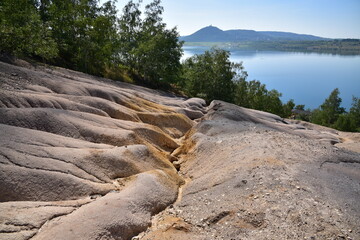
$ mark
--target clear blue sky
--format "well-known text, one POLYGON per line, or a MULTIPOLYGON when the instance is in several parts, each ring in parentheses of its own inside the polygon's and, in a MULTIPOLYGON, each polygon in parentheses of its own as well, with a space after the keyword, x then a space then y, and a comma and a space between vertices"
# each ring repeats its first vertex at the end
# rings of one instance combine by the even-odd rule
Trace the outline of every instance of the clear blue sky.
MULTIPOLYGON (((284 31, 315 35, 323 37, 336 38, 360 38, 360 0, 161 0, 165 10, 163 17, 169 28, 176 26, 181 35, 188 35, 198 30, 203 27, 210 25, 216 26, 224 30, 235 29, 249 29, 261 31, 284 31)), ((118 0, 117 6, 120 12, 123 6, 129 1, 126 0, 118 0)), ((148 4, 152 0, 144 0, 143 5, 148 4)))

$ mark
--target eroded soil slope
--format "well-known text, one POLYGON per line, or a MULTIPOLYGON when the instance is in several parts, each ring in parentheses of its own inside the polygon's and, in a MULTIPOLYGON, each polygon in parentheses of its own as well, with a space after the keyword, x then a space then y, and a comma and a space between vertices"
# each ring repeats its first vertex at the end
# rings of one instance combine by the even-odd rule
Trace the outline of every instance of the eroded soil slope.
POLYGON ((67 239, 165 239, 203 239, 360 239, 360 135, 340 132, 308 123, 282 119, 275 115, 243 108, 220 101, 213 101, 208 107, 202 99, 184 99, 165 93, 123 83, 119 83, 60 68, 36 67, 20 62, 23 67, 0 63, 0 239, 67 239))
POLYGON ((201 117, 204 101, 200 99, 187 100, 144 88, 122 83, 115 83, 111 81, 59 68, 51 68, 27 66, 21 67, 0 62, 0 233, 0 239, 128 239, 146 229, 150 223, 150 217, 174 202, 178 194, 178 187, 183 181, 171 162, 178 160, 170 154, 181 145, 181 138, 195 124, 190 118, 201 117))
POLYGON ((360 145, 358 140, 359 134, 342 133, 315 125, 282 119, 275 115, 242 108, 215 100, 208 108, 208 112, 199 124, 188 133, 184 145, 174 153, 181 159, 180 174, 186 179, 186 183, 181 189, 181 195, 173 205, 154 218, 152 227, 145 232, 139 235, 139 239, 200 239, 227 239, 232 240, 249 239, 253 240, 270 239, 360 239, 360 154, 350 150, 359 150, 360 145), (346 135, 351 144, 348 149, 342 139, 346 135))

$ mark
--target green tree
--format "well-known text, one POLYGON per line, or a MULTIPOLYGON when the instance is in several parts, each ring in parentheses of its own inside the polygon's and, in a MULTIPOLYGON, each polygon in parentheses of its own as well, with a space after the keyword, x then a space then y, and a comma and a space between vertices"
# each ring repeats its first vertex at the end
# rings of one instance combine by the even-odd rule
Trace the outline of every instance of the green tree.
POLYGON ((184 61, 183 66, 183 77, 185 85, 185 92, 191 96, 201 97, 209 102, 215 99, 231 102, 234 102, 234 98, 236 82, 241 82, 246 77, 246 73, 243 70, 242 64, 234 64, 229 59, 230 53, 227 51, 219 49, 213 49, 200 55, 196 55, 184 61))
POLYGON ((247 93, 249 101, 249 108, 265 111, 266 111, 266 96, 267 92, 266 85, 261 83, 262 82, 255 80, 253 80, 248 82, 248 93, 247 93))
POLYGON ((116 66, 119 62, 117 53, 120 47, 120 43, 119 36, 117 30, 117 21, 118 19, 116 15, 117 13, 114 0, 106 2, 99 8, 95 18, 92 21, 92 25, 88 31, 88 37, 89 45, 83 50, 86 54, 84 58, 80 59, 80 61, 84 61, 87 63, 87 67, 86 71, 90 73, 98 74, 102 74, 104 71, 106 66, 116 66))
POLYGON ((347 132, 355 131, 356 129, 356 127, 355 127, 351 117, 350 114, 340 114, 338 118, 334 125, 332 126, 335 128, 342 131, 349 131, 347 132))
POLYGON ((37 8, 38 4, 35 0, 2 0, 0 3, 0 52, 19 56, 23 56, 39 58, 46 60, 56 57, 58 53, 57 44, 53 39, 48 25, 42 22, 37 8))
POLYGON ((139 9, 139 3, 134 3, 133 1, 129 1, 125 6, 119 20, 120 47, 118 56, 120 61, 123 65, 128 67, 131 71, 135 71, 137 66, 137 62, 135 52, 138 48, 140 44, 140 34, 142 26, 141 13, 139 9))
POLYGON ((292 110, 294 109, 295 105, 295 103, 293 99, 290 99, 287 103, 283 105, 283 117, 290 117, 292 114, 292 110))
POLYGON ((305 105, 297 105, 296 104, 295 109, 305 111, 305 105))
POLYGON ((94 74, 100 74, 103 68, 104 63, 114 54, 111 44, 115 43, 117 31, 116 26, 116 12, 114 2, 110 1, 105 3, 102 7, 98 7, 98 0, 83 0, 79 1, 69 0, 53 0, 51 1, 43 1, 42 14, 43 18, 50 22, 54 37, 59 47, 59 57, 56 62, 63 66, 94 74))
POLYGON ((70 0, 52 0, 51 2, 45 1, 42 3, 42 7, 39 9, 45 9, 42 12, 43 18, 49 22, 52 30, 53 36, 58 45, 59 51, 59 57, 57 58, 55 63, 65 67, 76 69, 75 66, 74 59, 78 50, 76 46, 77 36, 77 28, 75 22, 77 19, 77 8, 74 2, 70 0))
POLYGON ((282 117, 286 117, 284 115, 284 111, 282 102, 281 102, 280 98, 282 95, 281 93, 274 89, 269 91, 268 92, 266 96, 265 109, 263 110, 273 113, 282 117))
POLYGON ((341 114, 335 123, 334 126, 336 129, 344 131, 349 131, 353 132, 360 131, 360 99, 356 97, 353 97, 353 101, 349 113, 341 114))
POLYGON ((330 95, 320 107, 322 111, 324 111, 326 115, 326 120, 325 118, 326 124, 330 125, 334 123, 337 119, 339 115, 345 112, 345 110, 344 108, 340 106, 342 101, 342 100, 339 96, 340 92, 339 92, 338 88, 337 88, 333 90, 330 95))
POLYGON ((105 66, 110 65, 115 65, 118 58, 119 44, 117 12, 115 6, 115 1, 107 1, 100 7, 97 0, 83 0, 79 1, 69 0, 42 0, 40 9, 42 18, 50 23, 53 35, 59 47, 59 57, 55 63, 62 66, 97 75, 102 75, 104 71, 105 66))
POLYGON ((140 45, 136 52, 136 54, 138 61, 138 68, 141 75, 147 80, 153 83, 176 83, 181 69, 180 59, 182 55, 182 42, 178 42, 179 35, 176 28, 166 29, 166 25, 163 21, 162 16, 164 10, 160 0, 156 0, 145 6, 145 18, 143 21, 140 37, 140 45))
POLYGON ((180 59, 182 55, 182 42, 178 41, 179 35, 176 28, 166 29, 166 25, 163 21, 162 16, 164 10, 160 0, 155 0, 145 6, 144 19, 141 19, 141 11, 139 10, 140 4, 131 1, 124 7, 122 16, 120 18, 119 23, 121 48, 119 54, 122 64, 127 66, 131 71, 139 76, 149 84, 153 85, 175 83, 178 81, 179 75, 181 68, 180 59))
POLYGON ((288 117, 288 111, 291 115, 291 110, 294 105, 293 101, 290 101, 286 104, 284 106, 279 98, 283 95, 276 90, 267 90, 266 85, 257 80, 247 81, 245 77, 241 80, 236 82, 235 96, 234 100, 236 104, 241 106, 258 110, 270 112, 278 115, 284 117, 288 117), (289 111, 285 109, 291 108, 289 111), (287 113, 284 112, 287 111, 287 113))
POLYGON ((349 114, 350 114, 354 127, 354 129, 358 129, 356 130, 360 131, 360 98, 353 96, 352 106, 351 106, 349 114))
POLYGON ((311 121, 314 123, 322 125, 331 127, 337 120, 341 114, 345 113, 345 109, 340 106, 342 101, 342 100, 339 96, 340 92, 339 92, 338 88, 337 88, 333 90, 329 96, 320 107, 320 108, 312 112, 311 121))

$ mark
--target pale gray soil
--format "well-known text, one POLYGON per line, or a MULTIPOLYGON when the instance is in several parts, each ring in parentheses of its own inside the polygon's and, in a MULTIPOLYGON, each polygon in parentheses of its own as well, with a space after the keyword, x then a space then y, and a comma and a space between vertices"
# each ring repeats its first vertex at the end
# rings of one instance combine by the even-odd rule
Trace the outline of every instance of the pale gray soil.
POLYGON ((285 121, 274 115, 253 111, 222 102, 213 102, 209 108, 209 112, 187 137, 188 146, 183 151, 180 174, 186 178, 187 182, 182 188, 182 195, 175 204, 154 218, 152 228, 139 235, 139 239, 360 239, 360 154, 341 149, 329 143, 339 141, 336 131, 315 126, 296 125, 285 121))
POLYGON ((185 99, 166 93, 96 77, 60 68, 35 66, 19 61, 17 66, 0 62, 0 239, 166 239, 360 239, 360 134, 340 132, 308 123, 283 119, 272 114, 246 109, 220 101, 214 101, 208 107, 202 99, 185 99))

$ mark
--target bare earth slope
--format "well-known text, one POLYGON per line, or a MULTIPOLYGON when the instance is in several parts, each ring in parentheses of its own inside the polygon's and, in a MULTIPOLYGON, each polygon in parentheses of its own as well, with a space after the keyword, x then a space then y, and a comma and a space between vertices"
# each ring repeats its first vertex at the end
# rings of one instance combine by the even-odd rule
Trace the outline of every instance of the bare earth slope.
MULTIPOLYGON (((338 132, 307 123, 285 121, 277 116, 267 113, 242 108, 215 100, 208 108, 208 112, 199 124, 187 134, 185 144, 177 153, 181 160, 180 174, 186 178, 186 183, 182 188, 182 195, 173 206, 154 218, 152 227, 140 235, 140 239, 289 239, 360 239, 360 157, 358 153, 339 148, 331 144, 340 141, 338 132)), ((353 137, 359 134, 348 134, 353 137)))
POLYGON ((0 239, 128 239, 146 229, 150 223, 150 217, 174 202, 178 193, 178 186, 183 182, 172 163, 176 158, 169 154, 181 145, 181 138, 195 123, 185 115, 202 117, 201 109, 205 103, 200 99, 187 100, 144 88, 94 77, 84 74, 59 68, 31 67, 20 67, 0 62, 0 202, 0 239))
POLYGON ((202 99, 184 99, 165 93, 123 83, 119 83, 60 68, 35 67, 27 65, 21 67, 0 62, 0 239, 226 239, 360 239, 360 134, 344 133, 310 124, 282 119, 272 114, 246 109, 215 100, 208 107, 202 99))

